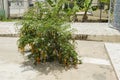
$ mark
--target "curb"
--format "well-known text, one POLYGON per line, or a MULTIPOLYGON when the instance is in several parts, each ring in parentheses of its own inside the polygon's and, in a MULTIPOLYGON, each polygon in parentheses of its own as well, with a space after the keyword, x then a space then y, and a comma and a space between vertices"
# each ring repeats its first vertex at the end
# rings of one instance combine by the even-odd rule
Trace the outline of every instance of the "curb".
POLYGON ((82 34, 73 34, 73 38, 76 40, 81 40, 92 41, 96 41, 109 42, 120 42, 120 35, 96 35, 82 34))
POLYGON ((0 34, 0 37, 19 37, 19 35, 17 34, 0 34))
MULTIPOLYGON (((91 41, 95 41, 108 42, 120 42, 120 35, 96 35, 82 34, 74 34, 72 35, 73 39, 78 40, 82 40, 91 41)), ((0 34, 0 37, 19 37, 19 34, 0 34)))

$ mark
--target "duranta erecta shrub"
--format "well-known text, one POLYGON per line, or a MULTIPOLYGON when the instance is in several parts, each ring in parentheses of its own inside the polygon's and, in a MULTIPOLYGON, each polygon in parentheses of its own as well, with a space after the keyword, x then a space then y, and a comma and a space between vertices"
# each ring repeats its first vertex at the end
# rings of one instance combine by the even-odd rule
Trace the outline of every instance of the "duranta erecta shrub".
POLYGON ((69 8, 65 9, 63 5, 63 4, 68 3, 70 2, 66 0, 58 0, 55 2, 53 2, 49 0, 45 1, 47 2, 36 2, 32 8, 31 6, 25 14, 22 21, 20 22, 22 25, 22 26, 19 33, 20 37, 18 41, 18 46, 21 53, 26 54, 26 47, 29 48, 30 54, 28 55, 28 59, 33 60, 35 64, 49 62, 56 61, 65 66, 75 65, 78 64, 78 55, 74 49, 74 44, 73 46, 74 40, 72 37, 71 31, 69 23, 70 16, 74 14, 78 9, 77 5, 73 2, 71 3, 75 6, 73 8, 69 8))

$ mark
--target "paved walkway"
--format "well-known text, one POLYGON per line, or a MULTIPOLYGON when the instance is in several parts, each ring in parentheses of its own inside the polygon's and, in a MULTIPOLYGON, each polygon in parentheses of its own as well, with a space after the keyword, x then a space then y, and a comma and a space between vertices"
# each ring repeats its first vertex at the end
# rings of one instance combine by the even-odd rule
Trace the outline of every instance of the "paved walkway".
POLYGON ((4 36, 9 37, 16 36, 17 34, 17 28, 20 26, 17 27, 15 23, 16 22, 0 22, 0 36, 2 37, 6 37, 4 36))
POLYGON ((105 43, 105 46, 109 56, 111 60, 113 66, 118 78, 118 80, 120 80, 120 42, 119 44, 117 43, 105 43))
MULTIPOLYGON (((109 27, 108 23, 71 23, 72 28, 73 28, 78 31, 75 31, 76 34, 83 34, 88 35, 86 34, 91 35, 120 35, 120 32, 117 30, 113 28, 109 27)), ((19 26, 17 26, 16 27, 15 22, 0 22, 0 34, 16 34, 16 31, 19 26)))
POLYGON ((112 27, 110 27, 108 23, 73 23, 72 25, 73 29, 74 27, 77 31, 74 33, 76 37, 76 39, 81 40, 89 40, 98 41, 102 41, 107 42, 105 41, 110 42, 120 42, 120 32, 112 27))
MULTIPOLYGON (((75 33, 73 34, 75 34, 77 39, 88 40, 104 41, 111 42, 120 42, 120 31, 117 30, 113 28, 109 27, 107 23, 72 23, 72 28, 76 29, 75 33)), ((119 80, 120 80, 120 70, 119 65, 120 67, 119 61, 120 63, 119 55, 120 51, 119 53, 119 47, 120 47, 118 43, 114 44, 105 44, 107 50, 109 55, 114 68, 116 73, 118 76, 119 80)), ((16 23, 14 22, 0 22, 0 36, 16 36, 17 32, 17 28, 14 24, 16 23)), ((98 64, 100 61, 101 65, 110 65, 110 64, 107 60, 103 60, 107 58, 102 59, 100 58, 99 60, 100 54, 97 58, 93 56, 95 56, 95 53, 92 57, 88 57, 92 55, 89 53, 85 55, 88 55, 86 56, 83 54, 79 54, 83 56, 83 62, 85 62, 86 64, 86 62, 94 64, 98 64)), ((96 49, 97 46, 96 46, 92 49, 91 50, 91 46, 93 47, 93 45, 91 45, 88 48, 86 46, 85 50, 84 52, 88 52, 90 49, 90 51, 96 49), (86 51, 86 47, 87 49, 86 51)), ((98 50, 97 54, 102 53, 101 50, 98 50)), ((82 47, 84 46, 82 44, 80 48, 84 50, 82 47)), ((4 47, 2 46, 0 50, 5 50, 3 49, 4 47)), ((109 79, 100 79, 103 80, 111 80, 109 79)), ((0 62, 0 65, 3 65, 1 64, 5 62, 0 62)), ((86 44, 88 45, 91 43, 86 44)), ((4 41, 3 38, 2 40, 4 41)), ((13 59, 12 57, 11 60, 13 59)), ((79 43, 81 44, 83 43, 79 43)), ((79 45, 78 47, 80 47, 79 45)), ((113 78, 112 80, 114 80, 113 78)), ((6 39, 5 40, 6 42, 6 39)), ((3 52, 4 54, 4 51, 3 52)))
POLYGON ((24 58, 18 51, 17 46, 16 42, 17 43, 18 38, 0 37, 0 79, 5 80, 117 80, 116 76, 115 75, 114 71, 109 61, 109 59, 106 52, 104 48, 104 42, 87 41, 83 41, 77 40, 76 43, 76 50, 78 53, 78 55, 82 57, 83 64, 78 65, 78 69, 70 68, 69 70, 65 70, 65 68, 61 67, 62 66, 56 63, 48 63, 35 66, 29 63, 28 61, 24 60, 24 58))
POLYGON ((14 26, 15 22, 0 22, 0 34, 15 34, 16 33, 15 30, 15 24, 14 26))
POLYGON ((73 23, 71 26, 76 29, 77 29, 76 35, 77 34, 83 34, 88 35, 86 34, 91 35, 120 35, 120 32, 117 30, 111 27, 110 27, 108 23, 73 23))
MULTIPOLYGON (((120 32, 117 30, 113 28, 109 27, 110 26, 106 23, 71 23, 72 28, 74 28, 76 30, 73 34, 75 38, 75 39, 80 40, 87 40, 100 41, 115 42, 120 42, 120 32)), ((8 37, 12 36, 10 37, 15 36, 17 36, 18 30, 18 28, 21 26, 17 26, 16 27, 15 22, 0 22, 0 36, 10 36, 8 37)))

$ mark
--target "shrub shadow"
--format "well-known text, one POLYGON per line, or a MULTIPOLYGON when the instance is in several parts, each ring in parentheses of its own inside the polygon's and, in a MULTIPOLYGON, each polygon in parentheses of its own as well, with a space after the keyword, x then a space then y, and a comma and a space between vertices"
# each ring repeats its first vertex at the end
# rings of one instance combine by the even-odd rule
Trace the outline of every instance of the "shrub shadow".
POLYGON ((22 63, 21 67, 24 68, 23 72, 31 70, 35 70, 39 72, 39 74, 43 74, 48 75, 49 73, 56 72, 63 73, 61 72, 69 70, 75 67, 71 66, 68 68, 65 67, 57 62, 50 62, 42 63, 35 65, 30 61, 26 61, 22 63))

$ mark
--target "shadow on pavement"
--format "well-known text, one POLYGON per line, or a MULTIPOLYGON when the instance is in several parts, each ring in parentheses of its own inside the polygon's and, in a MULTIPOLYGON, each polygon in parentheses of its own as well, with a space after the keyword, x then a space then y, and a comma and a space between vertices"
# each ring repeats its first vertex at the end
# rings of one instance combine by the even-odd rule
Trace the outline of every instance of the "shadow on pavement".
POLYGON ((65 67, 62 65, 56 62, 50 62, 42 63, 35 65, 30 61, 26 61, 22 63, 21 67, 26 68, 24 71, 27 71, 33 69, 31 70, 35 70, 39 72, 41 73, 39 74, 43 74, 48 75, 49 73, 58 72, 63 73, 61 72, 66 71, 71 69, 75 69, 75 67, 73 66, 68 67, 70 68, 65 67), (30 67, 32 68, 29 68, 30 67))

